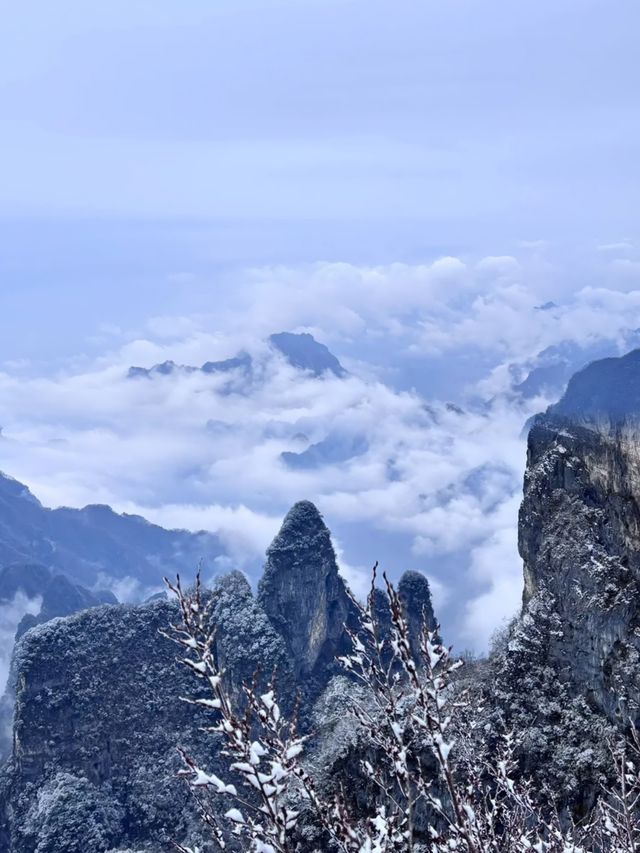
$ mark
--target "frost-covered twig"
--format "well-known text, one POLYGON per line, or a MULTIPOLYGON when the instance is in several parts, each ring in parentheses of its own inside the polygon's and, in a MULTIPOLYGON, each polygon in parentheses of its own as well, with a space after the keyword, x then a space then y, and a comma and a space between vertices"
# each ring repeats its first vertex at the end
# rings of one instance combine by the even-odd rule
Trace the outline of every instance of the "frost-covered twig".
POLYGON ((634 725, 630 725, 630 733, 628 738, 611 746, 612 758, 615 766, 617 783, 613 789, 604 791, 599 805, 602 835, 614 853, 636 853, 640 848, 640 737, 634 725))
POLYGON ((165 581, 180 605, 182 622, 164 634, 184 648, 182 661, 197 677, 206 683, 209 695, 184 700, 214 713, 214 722, 205 729, 208 733, 221 736, 224 744, 222 751, 234 780, 223 779, 199 765, 190 755, 181 750, 184 768, 180 773, 197 793, 207 791, 227 800, 226 827, 221 827, 218 812, 204 797, 198 797, 203 818, 219 847, 224 850, 229 832, 250 841, 256 853, 290 853, 290 831, 296 825, 298 813, 290 808, 286 796, 290 783, 297 778, 297 760, 306 739, 298 734, 295 717, 286 720, 275 697, 275 685, 272 681, 263 693, 257 688, 257 680, 243 687, 245 710, 239 714, 225 684, 225 671, 218 667, 215 651, 215 628, 211 620, 211 607, 205 603, 199 574, 194 591, 185 592, 178 578, 175 584, 165 581))

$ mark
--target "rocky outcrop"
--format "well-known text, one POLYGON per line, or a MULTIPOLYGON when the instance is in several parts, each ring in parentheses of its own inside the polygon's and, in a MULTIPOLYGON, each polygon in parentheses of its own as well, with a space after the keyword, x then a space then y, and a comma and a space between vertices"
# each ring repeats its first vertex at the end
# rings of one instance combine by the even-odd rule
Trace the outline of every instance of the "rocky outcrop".
POLYGON ((529 433, 527 465, 519 525, 519 549, 524 562, 523 613, 518 630, 527 624, 547 624, 540 664, 548 668, 550 682, 556 680, 568 687, 568 695, 582 697, 589 707, 605 714, 612 722, 636 714, 640 698, 640 349, 623 356, 593 363, 573 377, 562 400, 536 419, 529 433))
MULTIPOLYGON (((172 839, 199 843, 195 805, 175 775, 180 763, 175 747, 182 746, 200 758, 215 772, 225 772, 212 739, 202 735, 201 727, 211 719, 179 698, 198 693, 198 683, 176 657, 177 647, 158 634, 178 619, 177 607, 171 602, 159 599, 137 607, 122 605, 92 609, 71 617, 55 619, 28 631, 16 646, 13 667, 15 698, 12 756, 0 780, 0 849, 19 853, 31 853, 49 836, 52 844, 38 847, 44 853, 103 851, 115 847, 157 850, 172 849, 172 839), (65 825, 78 827, 71 842, 60 828, 65 825)), ((216 583, 212 592, 212 617, 217 626, 214 652, 226 670, 230 688, 239 698, 241 682, 251 681, 257 670, 263 684, 276 668, 280 687, 293 699, 295 695, 285 647, 254 598, 243 575, 234 573, 216 583)))
MULTIPOLYGON (((351 646, 345 625, 353 627, 357 624, 357 613, 340 575, 329 531, 316 507, 310 501, 300 501, 289 511, 279 532, 267 551, 267 560, 259 587, 258 600, 276 630, 284 640, 293 664, 296 680, 312 693, 320 691, 337 671, 335 659, 351 646)), ((428 580, 420 572, 408 571, 400 578, 398 592, 408 620, 414 654, 419 659, 420 635, 424 621, 431 630, 436 626, 428 580)), ((375 608, 383 634, 391 630, 387 596, 380 590, 376 590, 375 608)))
POLYGON ((523 769, 537 777, 581 815, 587 812, 611 766, 605 743, 612 728, 637 720, 640 697, 640 350, 623 357, 593 363, 572 378, 561 401, 536 418, 529 432, 524 494, 519 517, 519 548, 524 564, 523 608, 490 661, 485 701, 493 714, 488 729, 518 731, 523 769))
POLYGON ((524 607, 542 594, 549 597, 558 617, 558 630, 550 642, 549 653, 562 678, 574 684, 596 705, 612 717, 621 711, 619 704, 640 699, 640 508, 640 430, 630 423, 602 429, 602 421, 581 424, 552 413, 530 429, 524 499, 520 513, 519 544, 524 563, 524 607))
MULTIPOLYGON (((117 600, 111 592, 105 591, 93 592, 71 581, 63 575, 54 575, 45 567, 35 564, 13 564, 0 571, 0 612, 11 629, 15 628, 15 639, 19 639, 29 629, 57 617, 70 615, 83 610, 105 604, 118 604, 117 600)), ((11 743, 10 735, 14 701, 12 678, 9 683, 2 686, 6 691, 0 700, 0 761, 8 755, 11 743)), ((4 681, 10 657, 13 637, 7 629, 6 647, 0 651, 0 659, 4 665, 3 669, 4 681)))
POLYGON ((264 573, 259 585, 258 600, 276 630, 284 640, 294 668, 296 679, 311 684, 315 682, 324 685, 335 669, 335 657, 346 650, 348 640, 344 625, 354 618, 354 611, 343 581, 339 574, 330 534, 317 508, 310 501, 301 501, 293 506, 287 515, 279 532, 268 549, 264 573))
MULTIPOLYGON (((158 602, 138 608, 119 606, 88 610, 76 616, 50 621, 27 632, 17 645, 13 665, 16 701, 14 715, 12 756, 5 772, 4 821, 12 852, 21 853, 33 850, 48 816, 35 812, 36 793, 58 784, 54 777, 65 773, 72 791, 81 779, 94 797, 108 798, 119 813, 129 803, 121 832, 128 841, 143 837, 166 843, 170 833, 185 829, 179 811, 188 809, 187 797, 170 779, 177 768, 175 757, 176 740, 187 739, 193 720, 192 710, 175 699, 193 686, 176 662, 172 644, 159 638, 158 631, 176 618, 176 608, 168 602, 158 602), (166 814, 152 816, 150 799, 142 794, 145 783, 157 788, 159 808, 168 803, 166 814)), ((113 847, 116 841, 105 828, 105 836, 113 847)), ((91 841, 80 836, 79 843, 91 841)))

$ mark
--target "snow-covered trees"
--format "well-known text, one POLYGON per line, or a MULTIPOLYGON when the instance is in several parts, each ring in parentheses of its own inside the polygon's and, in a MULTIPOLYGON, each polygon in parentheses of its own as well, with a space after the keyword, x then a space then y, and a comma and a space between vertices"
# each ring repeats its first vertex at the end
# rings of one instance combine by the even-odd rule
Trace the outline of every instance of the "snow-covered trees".
MULTIPOLYGON (((487 717, 458 675, 461 665, 442 644, 427 613, 418 641, 411 629, 400 596, 385 576, 386 607, 382 607, 374 569, 371 590, 364 606, 353 600, 359 627, 348 628, 352 649, 339 659, 345 673, 345 705, 359 732, 359 778, 368 789, 365 804, 350 797, 343 778, 336 778, 334 786, 318 785, 313 773, 313 733, 299 730, 297 713, 283 714, 275 675, 261 688, 257 677, 233 693, 216 654, 215 596, 205 596, 198 580, 194 591, 184 591, 179 582, 168 585, 179 601, 182 620, 167 634, 182 647, 182 660, 206 688, 206 693, 185 700, 211 712, 211 724, 204 730, 215 739, 228 765, 224 774, 214 773, 184 752, 182 773, 195 795, 212 841, 222 850, 239 841, 239 849, 261 853, 314 853, 319 850, 343 853, 529 853, 632 853, 639 842, 640 765, 637 740, 611 747, 618 771, 618 789, 602 793, 598 807, 575 826, 567 809, 559 813, 553 795, 525 778, 518 750, 520 732, 483 731, 487 717), (310 822, 318 826, 322 843, 305 830, 310 822)), ((196 847, 181 845, 181 853, 196 853, 196 847)))

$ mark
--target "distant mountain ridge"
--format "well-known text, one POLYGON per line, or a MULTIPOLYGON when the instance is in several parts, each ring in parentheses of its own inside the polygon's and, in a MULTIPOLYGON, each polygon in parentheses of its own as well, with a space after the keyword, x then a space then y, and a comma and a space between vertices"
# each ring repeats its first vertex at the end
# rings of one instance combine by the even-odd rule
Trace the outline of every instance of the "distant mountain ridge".
MULTIPOLYGON (((328 373, 340 378, 348 374, 338 360, 325 345, 319 342, 310 333, 300 333, 282 332, 273 334, 268 338, 271 348, 283 356, 294 368, 309 372, 318 377, 328 373)), ((179 374, 188 374, 199 373, 213 375, 224 375, 236 373, 248 377, 253 373, 254 360, 249 353, 241 352, 235 356, 221 361, 207 361, 199 367, 191 365, 180 365, 170 360, 155 365, 149 368, 134 366, 129 368, 128 377, 132 379, 149 378, 179 374)))
POLYGON ((189 373, 201 372, 206 374, 227 373, 235 370, 249 372, 252 366, 252 357, 246 353, 240 353, 236 356, 225 360, 205 362, 201 367, 186 365, 179 365, 170 360, 157 364, 150 368, 132 366, 128 372, 128 377, 133 379, 138 378, 147 378, 157 375, 163 376, 170 375, 176 372, 189 373))
POLYGON ((0 473, 0 566, 35 563, 64 574, 75 581, 90 588, 105 582, 104 578, 118 579, 133 578, 144 587, 158 587, 164 575, 196 566, 203 559, 210 563, 225 551, 217 537, 204 531, 194 533, 184 530, 167 530, 136 515, 118 514, 106 505, 90 505, 80 509, 66 508, 50 509, 43 506, 24 484, 0 473))
POLYGON ((627 421, 637 422, 640 418, 640 349, 636 349, 620 357, 612 357, 593 362, 574 375, 569 382, 565 393, 559 402, 549 408, 548 414, 570 418, 579 422, 596 422, 604 420, 612 424, 621 424, 627 421))
POLYGON ((63 574, 56 573, 41 565, 16 563, 0 569, 0 605, 12 602, 19 593, 27 599, 36 599, 40 601, 38 613, 26 613, 18 625, 17 638, 32 627, 59 616, 66 616, 82 610, 106 604, 117 604, 118 600, 114 594, 107 590, 92 591, 72 581, 63 574))
MULTIPOLYGON (((571 378, 578 372, 593 362, 620 356, 620 354, 640 346, 640 329, 627 329, 620 340, 601 339, 591 342, 579 343, 567 340, 546 348, 528 363, 526 376, 512 386, 514 392, 526 399, 530 399, 540 395, 556 399, 564 393, 571 378)), ((539 307, 539 310, 552 310, 558 306, 551 304, 539 307)), ((511 369, 516 373, 521 373, 522 366, 512 365, 511 369)))

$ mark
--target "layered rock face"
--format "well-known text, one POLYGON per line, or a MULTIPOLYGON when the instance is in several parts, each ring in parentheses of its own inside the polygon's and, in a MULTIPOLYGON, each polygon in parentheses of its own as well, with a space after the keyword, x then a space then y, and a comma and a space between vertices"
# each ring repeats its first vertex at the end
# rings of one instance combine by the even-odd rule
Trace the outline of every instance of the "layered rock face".
POLYGON ((608 359, 591 365, 572 379, 564 397, 533 425, 529 437, 524 499, 520 513, 519 544, 524 563, 524 612, 544 597, 553 611, 556 626, 548 636, 548 657, 562 679, 573 686, 592 704, 613 719, 640 701, 640 350, 619 359, 608 359))
POLYGON ((297 679, 319 678, 326 681, 326 671, 332 669, 335 656, 344 650, 347 639, 344 625, 353 618, 353 608, 338 569, 329 531, 316 507, 310 501, 300 501, 289 511, 278 534, 267 551, 267 560, 259 587, 258 600, 276 630, 284 640, 291 657, 297 679))

